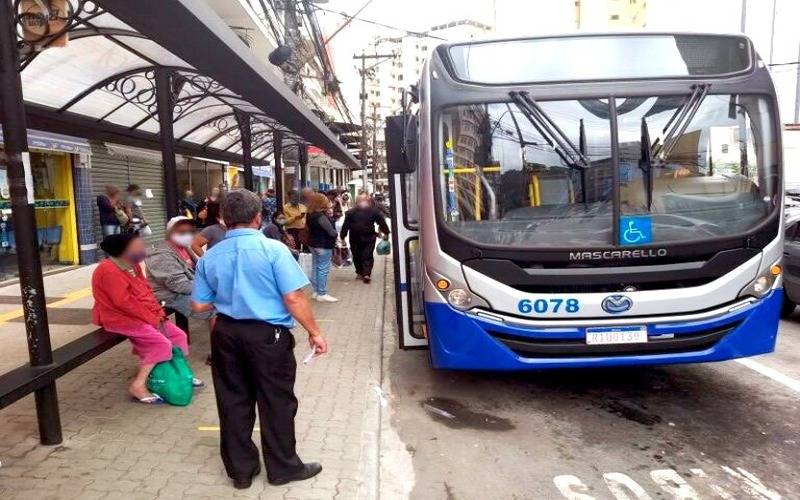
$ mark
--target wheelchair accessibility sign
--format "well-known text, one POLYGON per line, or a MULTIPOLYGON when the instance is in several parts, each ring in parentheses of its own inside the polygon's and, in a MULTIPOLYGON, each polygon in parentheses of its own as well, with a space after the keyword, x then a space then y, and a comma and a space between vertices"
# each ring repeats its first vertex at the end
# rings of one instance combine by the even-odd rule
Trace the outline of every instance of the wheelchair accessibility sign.
POLYGON ((619 231, 621 245, 638 245, 652 243, 652 220, 650 216, 621 216, 619 222, 620 226, 619 231))

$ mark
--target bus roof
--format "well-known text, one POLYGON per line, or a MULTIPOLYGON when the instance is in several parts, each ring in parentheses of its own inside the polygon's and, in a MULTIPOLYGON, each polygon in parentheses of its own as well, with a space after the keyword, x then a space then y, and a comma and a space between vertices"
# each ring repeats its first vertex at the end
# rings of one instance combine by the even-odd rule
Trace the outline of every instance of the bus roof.
POLYGON ((493 85, 509 85, 529 83, 600 81, 628 79, 703 78, 724 77, 747 73, 753 70, 756 58, 751 41, 744 35, 697 33, 662 33, 633 32, 629 33, 607 33, 577 34, 466 42, 441 45, 436 49, 454 80, 467 83, 493 85))

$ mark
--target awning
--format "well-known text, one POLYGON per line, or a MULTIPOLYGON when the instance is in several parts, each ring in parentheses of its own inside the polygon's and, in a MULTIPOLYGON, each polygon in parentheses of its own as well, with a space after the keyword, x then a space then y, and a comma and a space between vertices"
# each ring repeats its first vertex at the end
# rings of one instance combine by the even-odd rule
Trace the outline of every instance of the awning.
MULTIPOLYGON (((157 71, 168 71, 174 96, 173 124, 176 152, 241 163, 242 143, 240 120, 248 119, 251 130, 251 151, 254 162, 263 164, 272 152, 273 131, 284 130, 284 146, 300 143, 313 143, 341 162, 355 164, 355 160, 338 139, 244 44, 204 2, 185 0, 65 0, 66 12, 60 12, 57 18, 64 21, 58 31, 40 36, 25 25, 36 26, 37 12, 29 11, 19 16, 21 75, 29 123, 34 128, 159 150, 159 126, 156 102, 155 77, 157 71)), ((29 2, 27 8, 40 2, 29 2)))

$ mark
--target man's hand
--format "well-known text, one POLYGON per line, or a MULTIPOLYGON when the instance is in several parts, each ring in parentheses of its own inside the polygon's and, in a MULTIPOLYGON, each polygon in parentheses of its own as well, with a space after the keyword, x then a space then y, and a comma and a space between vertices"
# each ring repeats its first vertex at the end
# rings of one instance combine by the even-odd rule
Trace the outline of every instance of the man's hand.
POLYGON ((314 335, 309 334, 309 346, 315 350, 315 357, 328 353, 328 347, 327 342, 320 332, 314 335))
POLYGON ((327 342, 322 335, 316 322, 308 299, 302 289, 298 289, 283 296, 284 303, 292 316, 309 332, 309 345, 315 349, 315 356, 319 356, 328 352, 327 342))

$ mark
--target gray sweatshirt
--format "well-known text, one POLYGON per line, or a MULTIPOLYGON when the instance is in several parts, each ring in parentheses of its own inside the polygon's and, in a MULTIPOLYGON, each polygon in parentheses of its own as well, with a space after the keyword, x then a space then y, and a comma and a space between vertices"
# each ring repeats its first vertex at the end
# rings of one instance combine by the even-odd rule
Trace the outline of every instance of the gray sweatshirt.
POLYGON ((166 241, 161 241, 148 255, 146 259, 146 265, 149 282, 157 298, 161 301, 169 300, 178 295, 191 295, 195 273, 193 268, 189 267, 174 249, 170 247, 166 241))

